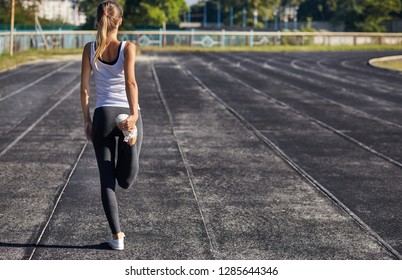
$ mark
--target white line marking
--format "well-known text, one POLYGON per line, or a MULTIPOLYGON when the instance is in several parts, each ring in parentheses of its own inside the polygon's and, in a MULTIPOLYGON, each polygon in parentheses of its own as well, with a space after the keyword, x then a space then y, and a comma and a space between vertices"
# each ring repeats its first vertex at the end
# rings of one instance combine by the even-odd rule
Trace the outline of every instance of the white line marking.
POLYGON ((17 137, 5 148, 0 152, 0 158, 5 154, 33 129, 37 125, 52 111, 62 102, 72 94, 80 85, 79 83, 71 89, 68 93, 59 100, 51 107, 39 118, 21 134, 17 137))
POLYGON ((31 260, 32 259, 45 232, 52 218, 64 192, 71 179, 72 176, 75 171, 82 156, 87 146, 88 142, 86 142, 83 147, 72 169, 67 178, 66 182, 63 187, 59 195, 50 215, 36 243, 35 242, 35 247, 31 253, 29 260, 31 260))
MULTIPOLYGON (((225 77, 232 81, 233 80, 239 83, 253 91, 258 94, 268 99, 272 102, 286 108, 291 111, 298 115, 315 123, 322 127, 323 127, 341 136, 374 154, 380 157, 401 168, 402 168, 402 163, 389 157, 381 152, 375 150, 354 138, 335 128, 313 117, 311 117, 293 108, 286 103, 283 102, 258 89, 239 79, 215 67, 208 65, 208 69, 215 72, 220 75, 225 77)), ((389 122, 378 118, 370 117, 370 115, 366 117, 371 119, 380 120, 384 122, 389 122)), ((400 124, 390 123, 394 126, 397 126, 398 128, 402 128, 400 124)))
MULTIPOLYGON (((366 112, 344 104, 334 100, 306 90, 298 86, 293 85, 288 82, 288 86, 294 89, 300 90, 318 98, 323 99, 329 102, 342 107, 350 111, 360 115, 367 118, 388 124, 395 127, 402 128, 401 124, 397 123, 377 117, 376 116, 366 112)), ((261 68, 268 68, 284 74, 290 76, 294 76, 299 79, 305 80, 302 76, 300 79, 299 75, 293 75, 290 73, 283 71, 278 68, 266 64, 261 68)), ((249 68, 247 70, 253 71, 256 76, 266 79, 267 76, 249 68)), ((235 64, 222 57, 216 58, 221 61, 224 61, 229 64, 235 66, 235 64)), ((256 65, 259 65, 249 59, 245 59, 256 65)), ((218 71, 222 71, 213 67, 218 71)), ((277 100, 278 103, 282 101, 277 100)), ((211 56, 215 56, 210 54, 209 54, 211 56)), ((273 99, 273 97, 269 97, 273 99)))
MULTIPOLYGON (((9 73, 5 74, 1 76, 0 75, 0 80, 7 78, 11 76, 23 73, 28 71, 35 66, 40 65, 39 63, 35 62, 31 63, 33 64, 26 64, 25 67, 21 67, 16 69, 12 68, 13 69, 7 69, 4 71, 12 71, 9 73)), ((22 66, 21 64, 20 66, 22 66)), ((19 67, 18 65, 17 67, 19 67)), ((0 73, 1 75, 1 71, 0 73)))
POLYGON ((0 98, 0 102, 19 93, 36 84, 54 74, 60 71, 74 63, 75 62, 71 62, 51 72, 31 83, 23 87, 0 98))
MULTIPOLYGON (((179 142, 176 134, 174 129, 173 118, 169 109, 167 102, 165 98, 156 72, 155 67, 153 63, 151 63, 151 67, 153 76, 157 87, 157 91, 159 95, 167 113, 171 127, 171 130, 174 138, 177 145, 185 166, 190 183, 194 197, 200 213, 209 242, 212 254, 215 252, 215 244, 208 229, 206 218, 202 210, 197 194, 195 190, 195 185, 193 181, 193 175, 192 170, 185 155, 184 151, 179 142)), ((179 68, 182 67, 178 64, 179 68)))
MULTIPOLYGON (((395 95, 399 95, 398 93, 394 93, 395 89, 381 83, 381 81, 372 81, 373 85, 370 85, 365 82, 368 80, 360 79, 354 76, 353 80, 342 78, 338 75, 334 74, 328 74, 322 71, 317 71, 306 67, 298 66, 297 63, 305 64, 298 59, 294 59, 291 63, 292 68, 294 69, 311 73, 328 78, 329 79, 336 80, 353 86, 357 85, 362 88, 366 88, 372 90, 374 85, 374 87, 377 91, 385 93, 390 93, 395 95)), ((385 101, 381 99, 377 99, 379 98, 366 95, 365 97, 369 99, 370 101, 375 100, 382 102, 390 103, 389 101, 385 101)), ((393 106, 396 102, 392 102, 393 106)), ((356 93, 352 95, 357 96, 356 93)))
POLYGON ((316 187, 321 191, 329 198, 333 201, 343 210, 352 217, 352 219, 356 221, 360 227, 364 229, 392 254, 399 259, 402 259, 402 255, 398 252, 382 238, 352 211, 338 199, 329 191, 298 165, 284 152, 276 145, 265 136, 258 131, 252 124, 245 119, 229 105, 221 99, 198 78, 185 66, 181 66, 184 68, 184 72, 194 79, 201 87, 219 102, 231 113, 237 118, 238 118, 243 125, 250 130, 267 145, 277 152, 279 156, 302 176, 308 180, 312 185, 316 187))

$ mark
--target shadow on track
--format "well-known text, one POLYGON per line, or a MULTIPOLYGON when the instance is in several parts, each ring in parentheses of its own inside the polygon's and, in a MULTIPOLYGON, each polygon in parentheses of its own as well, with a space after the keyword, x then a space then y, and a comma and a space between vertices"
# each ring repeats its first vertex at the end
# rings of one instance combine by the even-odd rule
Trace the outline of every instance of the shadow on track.
POLYGON ((14 243, 10 243, 0 242, 0 247, 22 248, 52 248, 73 249, 80 249, 101 250, 111 250, 107 242, 102 243, 98 244, 88 245, 55 245, 37 244, 39 245, 33 244, 14 243))

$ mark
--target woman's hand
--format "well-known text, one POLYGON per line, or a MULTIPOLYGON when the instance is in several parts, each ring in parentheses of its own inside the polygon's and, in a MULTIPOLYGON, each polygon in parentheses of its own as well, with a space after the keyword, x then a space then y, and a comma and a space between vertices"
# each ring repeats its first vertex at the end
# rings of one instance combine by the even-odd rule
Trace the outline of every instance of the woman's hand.
POLYGON ((134 128, 138 119, 139 118, 134 115, 129 115, 124 121, 120 122, 117 124, 118 128, 122 131, 130 131, 134 130, 134 128))
POLYGON ((90 120, 89 122, 85 122, 84 125, 84 130, 86 137, 88 141, 92 141, 92 123, 90 120))

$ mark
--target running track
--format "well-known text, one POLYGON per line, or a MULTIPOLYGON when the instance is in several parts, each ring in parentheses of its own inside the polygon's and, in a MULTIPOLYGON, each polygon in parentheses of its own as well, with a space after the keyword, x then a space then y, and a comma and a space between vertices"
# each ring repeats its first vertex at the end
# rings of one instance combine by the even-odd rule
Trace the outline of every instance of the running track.
POLYGON ((150 53, 139 55, 136 68, 145 131, 138 185, 128 191, 118 190, 122 225, 127 236, 125 252, 112 252, 104 243, 109 237, 108 227, 101 208, 97 169, 91 144, 84 141, 79 95, 79 59, 28 64, 0 75, 0 259, 400 259, 402 252, 402 77, 399 73, 373 68, 366 64, 370 58, 397 54, 393 52, 322 52, 316 53, 150 53))

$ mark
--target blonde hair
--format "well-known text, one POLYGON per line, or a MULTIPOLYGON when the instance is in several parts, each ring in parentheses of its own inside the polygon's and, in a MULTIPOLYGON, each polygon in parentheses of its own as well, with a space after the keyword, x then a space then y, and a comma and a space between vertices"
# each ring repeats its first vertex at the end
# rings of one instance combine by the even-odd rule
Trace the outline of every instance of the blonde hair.
POLYGON ((106 48, 107 44, 107 34, 108 32, 117 28, 119 23, 120 18, 122 18, 123 14, 121 7, 114 1, 104 1, 98 5, 97 9, 96 22, 97 31, 96 40, 96 49, 94 57, 95 64, 99 59, 102 59, 102 54, 106 48))

